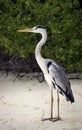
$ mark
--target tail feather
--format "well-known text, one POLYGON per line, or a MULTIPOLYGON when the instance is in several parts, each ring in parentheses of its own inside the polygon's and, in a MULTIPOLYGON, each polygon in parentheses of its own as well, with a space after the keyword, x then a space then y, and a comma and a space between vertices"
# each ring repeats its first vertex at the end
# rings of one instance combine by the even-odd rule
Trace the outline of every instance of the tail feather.
POLYGON ((71 101, 72 104, 75 100, 74 99, 74 98, 71 88, 66 94, 66 99, 67 101, 71 101))
MULTIPOLYGON (((71 102, 72 104, 75 100, 74 100, 74 97, 70 86, 69 86, 69 88, 68 87, 66 89, 67 89, 66 92, 60 86, 56 84, 58 88, 57 89, 59 91, 59 93, 61 93, 62 95, 64 94, 66 96, 66 100, 71 102)), ((53 84, 55 86, 55 84, 53 84)), ((70 85, 70 84, 69 85, 70 85)))

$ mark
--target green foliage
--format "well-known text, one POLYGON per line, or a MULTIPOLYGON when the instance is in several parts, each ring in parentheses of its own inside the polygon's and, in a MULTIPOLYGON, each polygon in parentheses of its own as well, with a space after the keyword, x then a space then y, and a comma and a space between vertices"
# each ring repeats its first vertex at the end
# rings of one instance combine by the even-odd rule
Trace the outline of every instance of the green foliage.
POLYGON ((18 33, 17 30, 20 29, 31 27, 38 25, 44 25, 46 28, 48 32, 48 39, 47 41, 48 45, 43 47, 42 54, 46 57, 54 59, 59 62, 65 67, 69 69, 74 69, 74 68, 79 71, 82 71, 82 10, 78 0, 51 0, 0 0, 0 48, 3 48, 5 54, 6 53, 18 55, 25 58, 26 57, 30 54, 34 54, 34 51, 36 43, 41 39, 40 35, 36 34, 28 34, 18 33))

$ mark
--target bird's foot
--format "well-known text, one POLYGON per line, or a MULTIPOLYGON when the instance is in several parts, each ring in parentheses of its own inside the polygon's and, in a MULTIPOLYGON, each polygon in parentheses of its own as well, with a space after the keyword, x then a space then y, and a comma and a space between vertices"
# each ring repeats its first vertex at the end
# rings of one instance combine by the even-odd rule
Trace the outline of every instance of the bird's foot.
POLYGON ((59 117, 51 117, 49 118, 42 118, 42 121, 47 121, 48 120, 54 122, 62 119, 59 117))

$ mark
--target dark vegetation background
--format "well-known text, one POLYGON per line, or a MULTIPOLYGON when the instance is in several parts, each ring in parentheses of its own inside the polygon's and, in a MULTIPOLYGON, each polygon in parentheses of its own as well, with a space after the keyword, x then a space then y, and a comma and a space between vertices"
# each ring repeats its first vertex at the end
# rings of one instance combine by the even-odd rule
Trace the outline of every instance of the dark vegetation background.
POLYGON ((82 1, 80 0, 0 0, 0 70, 5 70, 6 72, 10 71, 15 72, 26 72, 24 73, 40 71, 40 69, 37 64, 34 55, 34 51, 36 44, 40 40, 41 36, 39 34, 35 34, 29 33, 31 34, 23 33, 18 33, 17 30, 36 26, 37 25, 41 25, 45 26, 48 32, 48 36, 47 45, 44 46, 42 51, 42 55, 45 57, 54 59, 58 62, 70 72, 78 72, 82 73, 82 1))

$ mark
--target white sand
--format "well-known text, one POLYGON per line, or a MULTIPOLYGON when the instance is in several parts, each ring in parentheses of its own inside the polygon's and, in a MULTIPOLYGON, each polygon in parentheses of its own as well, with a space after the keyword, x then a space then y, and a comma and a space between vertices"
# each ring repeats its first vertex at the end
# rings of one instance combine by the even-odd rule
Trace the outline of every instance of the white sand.
MULTIPOLYGON (((39 83, 37 79, 30 80, 30 79, 14 80, 14 79, 11 74, 10 76, 6 77, 2 76, 1 78, 0 76, 0 130, 82 130, 82 80, 71 80, 72 88, 75 98, 75 103, 71 104, 71 103, 66 101, 64 96, 60 95, 60 113, 62 120, 56 122, 46 121, 41 121, 41 118, 44 117, 49 117, 50 115, 50 91, 48 86, 46 82, 39 83)), ((55 96, 54 103, 54 114, 55 116, 57 112, 56 105, 56 91, 54 91, 54 98, 55 96)))

